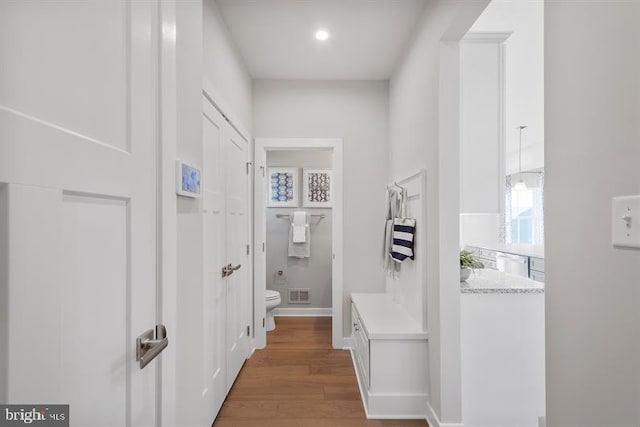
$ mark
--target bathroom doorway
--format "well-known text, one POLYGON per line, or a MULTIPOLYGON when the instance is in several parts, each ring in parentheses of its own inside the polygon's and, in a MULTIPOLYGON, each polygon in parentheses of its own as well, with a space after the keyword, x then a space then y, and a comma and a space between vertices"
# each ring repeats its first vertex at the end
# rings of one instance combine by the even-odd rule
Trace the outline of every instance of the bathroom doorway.
POLYGON ((255 348, 264 348, 267 343, 266 332, 274 326, 272 316, 312 316, 331 317, 332 348, 345 348, 343 332, 342 236, 342 141, 337 139, 257 138, 255 142, 255 185, 254 212, 255 224, 254 314, 255 348), (294 231, 302 232, 293 238, 294 231))

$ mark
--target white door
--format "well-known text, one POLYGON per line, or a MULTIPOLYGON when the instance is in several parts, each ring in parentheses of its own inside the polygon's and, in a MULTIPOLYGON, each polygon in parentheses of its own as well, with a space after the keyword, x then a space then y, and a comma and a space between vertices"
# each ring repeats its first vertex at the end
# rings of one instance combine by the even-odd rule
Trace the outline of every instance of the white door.
POLYGON ((203 218, 204 246, 203 315, 204 383, 202 392, 203 404, 209 421, 213 420, 221 407, 227 392, 226 364, 227 360, 226 349, 226 280, 222 274, 222 267, 226 265, 225 214, 225 169, 223 160, 223 140, 227 123, 221 115, 205 98, 203 104, 203 218))
POLYGON ((227 391, 231 388, 248 354, 251 316, 252 299, 251 301, 249 266, 250 258, 248 246, 249 240, 249 219, 248 215, 249 201, 248 197, 249 179, 247 164, 249 160, 249 144, 233 129, 228 126, 228 133, 224 140, 224 158, 226 182, 226 235, 227 263, 234 271, 227 279, 227 391))
POLYGON ((247 252, 250 222, 248 216, 248 192, 249 178, 247 172, 248 144, 228 123, 207 99, 203 97, 203 207, 204 235, 203 326, 203 355, 205 370, 202 394, 204 407, 208 408, 211 421, 215 417, 248 355, 248 341, 247 328, 251 323, 251 301, 249 266, 250 258, 247 252))
POLYGON ((70 403, 71 426, 156 426, 156 362, 141 370, 135 359, 135 338, 156 323, 156 82, 156 1, 120 1, 63 2, 33 1, 0 1, 0 207, 0 292, 0 401, 12 403, 70 403))

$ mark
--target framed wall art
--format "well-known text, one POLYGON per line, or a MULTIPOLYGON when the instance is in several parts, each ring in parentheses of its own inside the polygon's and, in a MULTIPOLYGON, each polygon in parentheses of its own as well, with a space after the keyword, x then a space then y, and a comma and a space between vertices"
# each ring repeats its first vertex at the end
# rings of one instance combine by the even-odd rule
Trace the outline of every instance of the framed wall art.
POLYGON ((176 160, 176 193, 181 196, 195 198, 199 198, 201 195, 201 171, 194 166, 183 162, 179 160, 176 160))
POLYGON ((289 167, 268 167, 267 192, 268 197, 267 204, 268 207, 296 207, 299 205, 298 174, 298 169, 289 167))
POLYGON ((333 206, 332 183, 332 171, 324 169, 303 169, 303 207, 309 207, 330 208, 333 206))

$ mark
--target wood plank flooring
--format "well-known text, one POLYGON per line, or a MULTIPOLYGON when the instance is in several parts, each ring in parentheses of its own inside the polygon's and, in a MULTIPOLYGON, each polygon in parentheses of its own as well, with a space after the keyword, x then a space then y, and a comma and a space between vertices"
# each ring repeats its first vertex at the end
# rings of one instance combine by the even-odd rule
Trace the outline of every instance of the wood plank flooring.
POLYGON ((281 317, 276 319, 277 329, 267 334, 267 348, 256 351, 243 367, 213 426, 218 427, 429 427, 424 420, 366 420, 354 370, 349 351, 331 349, 331 318, 293 318, 281 317))

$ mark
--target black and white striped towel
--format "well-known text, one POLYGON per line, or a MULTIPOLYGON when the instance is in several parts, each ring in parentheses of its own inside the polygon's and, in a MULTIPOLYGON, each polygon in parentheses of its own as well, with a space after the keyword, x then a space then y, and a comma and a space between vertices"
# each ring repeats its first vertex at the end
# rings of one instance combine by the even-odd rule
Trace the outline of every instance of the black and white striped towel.
POLYGON ((408 258, 414 261, 414 243, 416 220, 412 218, 394 218, 393 235, 393 243, 391 252, 391 256, 395 262, 401 263, 408 258))

